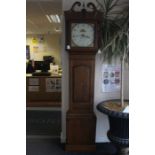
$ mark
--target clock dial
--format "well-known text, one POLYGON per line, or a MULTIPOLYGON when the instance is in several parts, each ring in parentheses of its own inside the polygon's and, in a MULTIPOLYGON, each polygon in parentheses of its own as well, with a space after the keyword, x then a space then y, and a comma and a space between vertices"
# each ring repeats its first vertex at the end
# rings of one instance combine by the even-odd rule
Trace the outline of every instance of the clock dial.
POLYGON ((94 45, 94 24, 90 24, 82 23, 77 24, 73 23, 72 25, 71 38, 71 46, 74 47, 93 47, 94 45))

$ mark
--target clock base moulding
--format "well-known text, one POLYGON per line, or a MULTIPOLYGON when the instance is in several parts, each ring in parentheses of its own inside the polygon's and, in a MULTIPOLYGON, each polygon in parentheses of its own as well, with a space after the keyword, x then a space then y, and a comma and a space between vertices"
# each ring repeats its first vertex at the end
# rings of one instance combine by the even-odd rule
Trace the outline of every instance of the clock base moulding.
POLYGON ((66 151, 79 152, 94 152, 96 149, 95 140, 95 136, 92 135, 95 135, 96 127, 96 116, 92 113, 81 113, 75 114, 77 113, 68 112, 67 115, 67 139, 65 149, 66 151))

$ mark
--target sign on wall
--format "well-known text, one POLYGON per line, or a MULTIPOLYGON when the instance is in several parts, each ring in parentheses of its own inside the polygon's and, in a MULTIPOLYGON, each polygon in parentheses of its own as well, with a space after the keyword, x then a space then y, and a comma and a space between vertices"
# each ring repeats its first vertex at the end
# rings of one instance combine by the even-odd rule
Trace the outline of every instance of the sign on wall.
POLYGON ((31 92, 39 92, 39 86, 28 86, 28 91, 31 92))
POLYGON ((39 78, 29 78, 29 85, 31 85, 35 86, 39 85, 39 78))
POLYGON ((61 78, 46 78, 46 92, 61 92, 61 78))
POLYGON ((115 92, 120 91, 121 81, 121 66, 119 65, 105 65, 105 63, 102 67, 102 92, 115 92))
POLYGON ((39 78, 29 78, 28 85, 28 91, 31 92, 39 92, 39 87, 40 89, 39 82, 39 78))
POLYGON ((34 37, 32 39, 32 43, 33 45, 37 45, 38 43, 38 39, 34 37))

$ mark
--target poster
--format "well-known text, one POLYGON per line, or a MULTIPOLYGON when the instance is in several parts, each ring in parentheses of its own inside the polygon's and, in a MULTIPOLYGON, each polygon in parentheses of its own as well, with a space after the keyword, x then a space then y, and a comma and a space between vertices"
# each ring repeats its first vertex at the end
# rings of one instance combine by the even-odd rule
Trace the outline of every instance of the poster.
POLYGON ((39 78, 29 78, 29 85, 34 86, 38 86, 39 84, 39 78))
POLYGON ((28 91, 31 92, 39 92, 39 86, 28 86, 28 91))
POLYGON ((34 45, 38 45, 38 39, 36 38, 32 38, 32 44, 34 45))
POLYGON ((44 43, 44 39, 43 36, 39 36, 37 37, 33 37, 31 43, 32 41, 32 50, 34 53, 45 52, 46 52, 46 48, 44 43))
POLYGON ((61 92, 61 78, 46 78, 46 92, 61 92))
POLYGON ((103 65, 102 68, 102 92, 113 92, 120 91, 121 83, 121 66, 119 65, 103 65))
POLYGON ((60 66, 56 65, 50 64, 50 71, 52 74, 53 75, 58 75, 59 67, 60 66))

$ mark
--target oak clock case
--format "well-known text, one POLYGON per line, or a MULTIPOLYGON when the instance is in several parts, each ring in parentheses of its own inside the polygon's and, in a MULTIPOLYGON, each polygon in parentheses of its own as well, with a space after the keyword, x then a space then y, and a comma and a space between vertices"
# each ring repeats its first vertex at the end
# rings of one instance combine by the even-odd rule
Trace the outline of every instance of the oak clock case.
POLYGON ((99 28, 101 17, 101 13, 97 11, 93 3, 88 3, 85 7, 85 4, 82 5, 80 2, 75 2, 70 10, 65 12, 66 40, 66 49, 69 54, 69 109, 66 116, 66 143, 65 147, 66 151, 75 151, 75 152, 79 151, 81 152, 86 151, 90 152, 95 150, 96 121, 96 117, 93 111, 94 99, 94 83, 95 61, 95 54, 97 53, 99 46, 99 28), (81 11, 75 11, 73 7, 82 7, 81 11), (87 11, 86 8, 88 8, 91 6, 93 11, 87 11))

